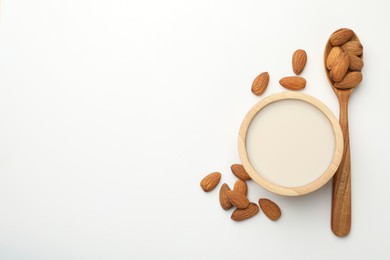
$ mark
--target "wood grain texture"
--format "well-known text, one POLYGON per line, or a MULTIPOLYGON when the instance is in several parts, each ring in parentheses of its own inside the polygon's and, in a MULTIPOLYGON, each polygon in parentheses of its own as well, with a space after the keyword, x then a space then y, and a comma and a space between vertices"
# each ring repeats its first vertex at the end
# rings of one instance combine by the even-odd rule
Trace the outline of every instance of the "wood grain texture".
MULTIPOLYGON (((326 45, 324 53, 324 65, 327 77, 330 84, 338 99, 340 108, 340 115, 339 119, 341 128, 343 133, 344 145, 344 149, 342 159, 339 167, 334 176, 333 183, 332 202, 331 223, 331 227, 334 234, 340 237, 343 237, 348 235, 351 229, 351 200, 352 202, 351 193, 351 167, 350 144, 349 136, 348 113, 348 104, 349 98, 355 88, 343 89, 339 89, 335 87, 335 82, 331 79, 329 71, 326 65, 326 61, 332 48, 331 42, 329 40, 326 45)), ((359 41, 355 33, 350 40, 353 41, 359 41)), ((362 52, 359 58, 363 60, 363 56, 362 52)))
POLYGON ((350 150, 349 137, 348 114, 348 100, 352 91, 346 91, 338 90, 338 97, 340 105, 340 124, 343 132, 344 148, 343 156, 340 165, 333 178, 332 210, 331 221, 331 227, 334 234, 341 237, 349 234, 351 227, 351 169, 350 150))

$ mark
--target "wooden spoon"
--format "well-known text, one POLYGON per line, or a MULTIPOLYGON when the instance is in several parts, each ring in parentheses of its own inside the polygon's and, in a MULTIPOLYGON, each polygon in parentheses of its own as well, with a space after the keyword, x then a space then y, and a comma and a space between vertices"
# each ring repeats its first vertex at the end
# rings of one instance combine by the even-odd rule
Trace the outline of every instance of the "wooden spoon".
MULTIPOLYGON (((328 39, 324 53, 324 62, 326 74, 329 82, 339 101, 340 111, 339 121, 343 133, 344 143, 344 147, 343 156, 340 165, 333 178, 332 212, 331 217, 331 228, 335 235, 342 237, 349 234, 351 227, 351 172, 350 149, 348 118, 348 104, 349 98, 355 88, 343 89, 339 89, 334 86, 335 82, 331 79, 329 71, 326 66, 326 61, 332 46, 328 39)), ((350 40, 359 40, 357 36, 354 34, 350 40)), ((360 58, 362 58, 361 54, 360 58)))

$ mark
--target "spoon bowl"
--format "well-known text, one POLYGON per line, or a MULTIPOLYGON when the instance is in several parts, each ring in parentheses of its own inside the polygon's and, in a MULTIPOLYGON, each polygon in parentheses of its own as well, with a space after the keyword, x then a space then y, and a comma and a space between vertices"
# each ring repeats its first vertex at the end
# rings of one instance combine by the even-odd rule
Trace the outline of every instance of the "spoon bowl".
MULTIPOLYGON (((336 95, 341 91, 341 92, 344 90, 340 89, 337 89, 334 85, 336 82, 332 80, 332 79, 330 76, 330 70, 328 70, 326 62, 327 60, 327 58, 330 52, 333 47, 330 42, 330 40, 329 38, 325 47, 324 54, 324 65, 325 71, 328 81, 336 95)), ((350 40, 351 41, 359 41, 360 43, 360 40, 356 34, 354 34, 350 40)), ((356 88, 352 88, 348 89, 345 89, 344 92, 351 92, 348 94, 351 94, 354 90, 356 88)), ((363 52, 359 57, 363 60, 363 52)))

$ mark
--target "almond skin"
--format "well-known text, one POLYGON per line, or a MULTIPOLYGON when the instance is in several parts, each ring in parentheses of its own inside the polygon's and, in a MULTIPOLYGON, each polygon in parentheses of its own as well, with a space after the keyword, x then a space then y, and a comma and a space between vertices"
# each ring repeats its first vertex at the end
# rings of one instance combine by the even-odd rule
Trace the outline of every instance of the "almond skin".
POLYGON ((226 195, 226 192, 231 190, 229 186, 225 183, 221 186, 219 195, 220 203, 221 207, 225 210, 227 210, 231 208, 233 206, 229 200, 226 195))
POLYGON ((244 181, 251 180, 251 178, 248 174, 244 168, 241 164, 235 164, 231 166, 231 170, 234 175, 238 178, 244 181))
POLYGON ((363 47, 361 43, 358 41, 349 41, 342 45, 342 49, 349 54, 357 55, 357 56, 361 55, 363 51, 363 47))
POLYGON ((362 73, 357 71, 355 71, 347 73, 343 80, 339 82, 334 84, 335 87, 339 89, 348 89, 353 88, 360 84, 363 78, 362 75, 362 73))
POLYGON ((279 83, 284 87, 290 90, 300 90, 306 87, 306 81, 303 77, 295 76, 288 76, 290 77, 285 77, 280 80, 279 83))
POLYGON ((349 54, 350 60, 349 69, 353 71, 361 71, 364 65, 364 63, 362 59, 355 55, 349 54))
POLYGON ((226 196, 231 203, 232 204, 237 208, 240 209, 244 209, 248 207, 249 203, 249 202, 248 198, 244 195, 235 191, 233 191, 229 190, 231 191, 226 191, 226 196))
POLYGON ((301 49, 297 49, 293 54, 292 61, 292 65, 294 73, 297 75, 302 74, 300 73, 304 70, 307 60, 307 55, 305 51, 301 49))
POLYGON ((262 95, 265 91, 269 83, 269 73, 267 72, 263 72, 256 77, 252 84, 252 88, 251 89, 254 94, 258 96, 262 95))
POLYGON ((334 32, 330 37, 330 42, 332 46, 338 46, 343 44, 350 40, 354 34, 355 33, 351 30, 347 28, 343 28, 334 32))
POLYGON ((335 63, 330 72, 330 76, 332 80, 336 82, 340 82, 344 77, 348 71, 349 65, 349 55, 345 53, 341 53, 338 59, 335 63))
POLYGON ((331 70, 338 59, 340 59, 340 55, 344 52, 343 51, 341 47, 333 47, 329 53, 326 61, 326 65, 329 71, 330 70, 331 70))
POLYGON ((217 172, 214 172, 204 177, 200 183, 201 188, 206 192, 208 192, 214 189, 218 184, 221 178, 221 173, 217 172))
POLYGON ((261 198, 260 200, 259 198, 259 203, 260 207, 266 216, 272 220, 275 221, 279 219, 281 215, 281 211, 277 204, 270 200, 269 199, 261 198))
POLYGON ((247 196, 248 191, 248 187, 245 181, 241 180, 237 180, 234 185, 234 189, 233 190, 244 195, 245 196, 247 196))
POLYGON ((250 203, 247 208, 243 209, 235 209, 231 216, 231 219, 235 221, 240 221, 245 220, 252 217, 258 213, 259 211, 259 207, 254 203, 250 203))

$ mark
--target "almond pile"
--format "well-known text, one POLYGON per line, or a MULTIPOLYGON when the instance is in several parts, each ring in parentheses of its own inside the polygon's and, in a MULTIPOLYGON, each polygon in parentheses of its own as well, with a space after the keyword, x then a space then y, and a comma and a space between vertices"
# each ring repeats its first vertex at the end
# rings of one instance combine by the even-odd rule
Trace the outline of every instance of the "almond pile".
POLYGON ((297 49, 293 54, 292 59, 292 66, 294 73, 298 76, 288 76, 283 78, 279 81, 280 85, 281 85, 287 89, 292 90, 300 90, 305 88, 306 84, 306 79, 297 75, 300 75, 304 69, 307 61, 307 55, 305 51, 301 49, 297 49))
MULTIPOLYGON (((293 54, 292 61, 292 66, 294 73, 298 76, 290 76, 282 78, 279 82, 284 88, 291 90, 300 90, 306 87, 306 81, 304 77, 299 76, 304 69, 307 61, 307 55, 305 51, 301 49, 297 49, 293 54)), ((251 89, 254 94, 258 96, 262 95, 265 91, 269 83, 270 77, 268 72, 262 72, 255 78, 252 84, 252 88, 251 89)))
MULTIPOLYGON (((230 218, 235 221, 241 221, 252 217, 259 212, 259 206, 268 218, 274 221, 280 218, 281 214, 281 211, 277 204, 268 199, 264 198, 259 198, 259 205, 250 201, 247 196, 248 192, 248 187, 246 182, 252 179, 241 164, 233 164, 231 167, 232 172, 238 179, 235 183, 232 191, 226 182, 221 187, 219 193, 219 199, 221 207, 225 210, 228 210, 234 207, 235 209, 230 218)), ((217 172, 213 172, 202 179, 200 186, 206 192, 213 190, 219 184, 221 177, 221 173, 217 172)))
POLYGON ((331 36, 329 40, 332 47, 326 59, 326 66, 329 71, 330 78, 333 82, 335 87, 339 89, 347 89, 355 87, 361 83, 362 79, 362 75, 361 71, 364 65, 362 59, 363 51, 363 47, 353 31, 345 27, 334 32, 331 36))

